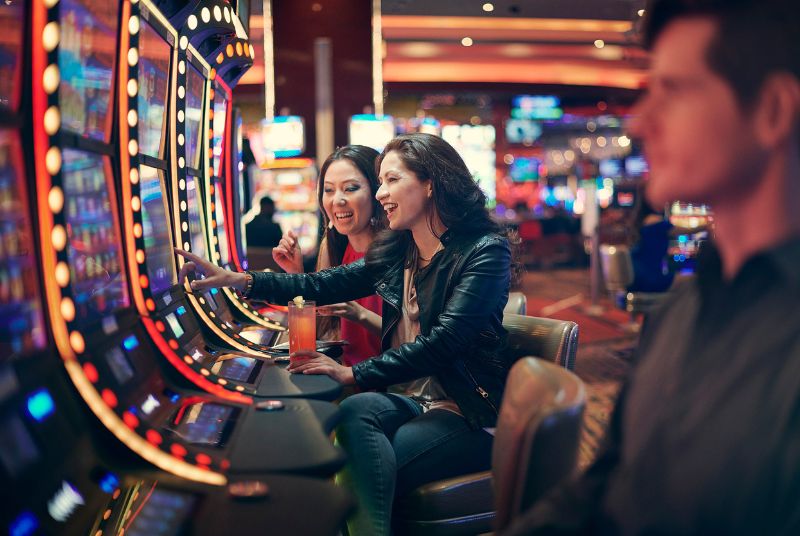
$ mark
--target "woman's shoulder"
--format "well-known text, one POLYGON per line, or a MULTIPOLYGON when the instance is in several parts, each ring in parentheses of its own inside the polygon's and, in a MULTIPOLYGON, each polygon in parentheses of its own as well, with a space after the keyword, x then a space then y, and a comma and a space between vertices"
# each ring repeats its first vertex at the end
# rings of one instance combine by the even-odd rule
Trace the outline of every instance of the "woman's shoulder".
POLYGON ((485 232, 465 233, 452 233, 448 238, 463 250, 472 249, 479 249, 491 246, 503 246, 508 247, 509 242, 507 237, 497 232, 491 231, 483 231, 485 232))

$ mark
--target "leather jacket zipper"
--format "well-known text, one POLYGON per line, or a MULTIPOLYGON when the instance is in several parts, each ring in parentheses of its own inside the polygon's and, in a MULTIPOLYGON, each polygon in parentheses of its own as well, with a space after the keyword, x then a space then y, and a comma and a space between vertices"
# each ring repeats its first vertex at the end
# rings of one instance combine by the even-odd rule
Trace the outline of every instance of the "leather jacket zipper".
POLYGON ((472 383, 476 391, 481 397, 491 408, 495 413, 499 415, 498 409, 491 400, 487 391, 480 386, 475 378, 464 362, 462 361, 462 366, 464 371, 472 383))

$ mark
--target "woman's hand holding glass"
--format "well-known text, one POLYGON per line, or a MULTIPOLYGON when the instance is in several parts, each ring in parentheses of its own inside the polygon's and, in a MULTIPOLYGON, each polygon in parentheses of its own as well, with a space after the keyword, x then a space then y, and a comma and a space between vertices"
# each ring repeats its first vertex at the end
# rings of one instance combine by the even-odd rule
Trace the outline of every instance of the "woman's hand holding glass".
POLYGON ((295 233, 291 230, 283 236, 279 242, 279 244, 272 249, 273 260, 287 273, 303 273, 303 258, 298 239, 295 233))
POLYGON ((178 277, 179 284, 183 284, 186 278, 190 274, 204 274, 204 279, 196 279, 190 283, 193 291, 203 292, 212 288, 229 287, 242 291, 246 288, 247 276, 245 273, 235 272, 222 268, 210 262, 191 253, 175 247, 175 252, 188 260, 180 269, 178 277))
POLYGON ((319 352, 313 351, 299 351, 291 355, 292 361, 288 369, 290 373, 315 374, 325 374, 344 385, 351 385, 355 384, 352 368, 340 364, 331 358, 319 352))

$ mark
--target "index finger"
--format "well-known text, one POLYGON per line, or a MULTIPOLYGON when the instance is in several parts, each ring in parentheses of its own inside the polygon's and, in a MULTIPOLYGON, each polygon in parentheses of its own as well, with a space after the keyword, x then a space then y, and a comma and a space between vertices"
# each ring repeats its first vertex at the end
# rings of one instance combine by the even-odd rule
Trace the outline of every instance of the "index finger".
POLYGON ((195 262, 195 264, 201 265, 205 260, 196 255, 187 251, 183 250, 179 248, 173 248, 174 252, 190 261, 195 262))

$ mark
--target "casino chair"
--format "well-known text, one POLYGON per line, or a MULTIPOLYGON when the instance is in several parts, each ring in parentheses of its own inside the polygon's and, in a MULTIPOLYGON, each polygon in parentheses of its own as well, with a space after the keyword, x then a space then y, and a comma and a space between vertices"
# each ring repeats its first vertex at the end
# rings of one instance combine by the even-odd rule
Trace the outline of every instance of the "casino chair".
POLYGON ((575 467, 584 399, 583 383, 568 370, 574 367, 577 348, 578 326, 573 322, 508 314, 502 323, 509 333, 507 350, 512 358, 518 360, 510 372, 501 409, 493 452, 492 470, 452 478, 425 484, 395 502, 393 524, 397 534, 447 536, 485 533, 491 531, 496 507, 499 519, 503 524, 560 480, 567 477, 575 467), (535 355, 542 359, 521 357, 535 355))
POLYGON ((525 315, 527 311, 527 299, 524 293, 515 291, 509 293, 508 301, 504 309, 504 314, 512 314, 525 315))
POLYGON ((625 245, 617 245, 601 244, 600 249, 600 256, 601 266, 606 288, 612 295, 617 306, 630 314, 630 322, 628 326, 634 331, 639 329, 639 323, 635 321, 638 314, 646 315, 659 305, 666 292, 630 292, 626 289, 634 282, 634 272, 630 249, 625 245))

